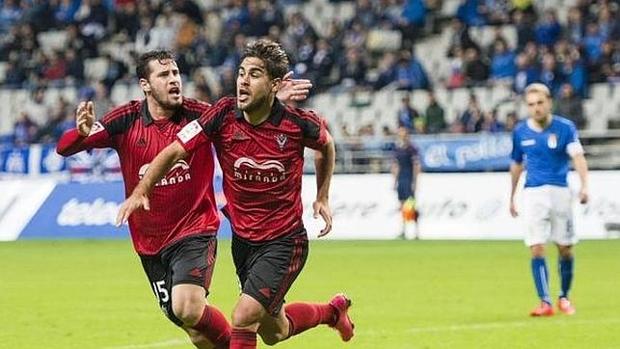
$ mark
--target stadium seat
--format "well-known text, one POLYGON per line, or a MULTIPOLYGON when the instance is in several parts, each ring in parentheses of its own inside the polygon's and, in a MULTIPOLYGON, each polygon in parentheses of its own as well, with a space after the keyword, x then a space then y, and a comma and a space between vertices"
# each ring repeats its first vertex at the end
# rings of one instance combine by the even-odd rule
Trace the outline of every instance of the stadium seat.
POLYGON ((108 60, 105 58, 91 58, 85 60, 84 65, 85 75, 87 79, 91 79, 93 81, 97 81, 102 80, 105 76, 106 72, 108 68, 108 60))
POLYGON ((51 31, 47 31, 39 33, 37 37, 39 43, 44 52, 48 53, 53 51, 62 50, 66 47, 67 38, 67 34, 65 30, 58 30, 54 31, 50 30, 51 31))
POLYGON ((7 63, 5 62, 0 62, 0 84, 4 82, 5 80, 6 75, 7 63))
POLYGON ((598 84, 593 84, 590 86, 590 90, 591 98, 597 101, 602 103, 609 100, 611 93, 610 85, 606 83, 596 83, 598 84))
POLYGON ((584 107, 584 111, 587 121, 587 129, 591 131, 605 131, 607 128, 607 116, 602 111, 601 104, 595 100, 591 99, 589 100, 585 100, 583 105, 584 107))

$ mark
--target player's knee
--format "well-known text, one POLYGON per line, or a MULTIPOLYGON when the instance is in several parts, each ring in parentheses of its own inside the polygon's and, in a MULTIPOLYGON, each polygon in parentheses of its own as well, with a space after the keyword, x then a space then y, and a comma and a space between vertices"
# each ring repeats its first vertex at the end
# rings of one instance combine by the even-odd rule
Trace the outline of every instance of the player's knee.
POLYGON ((545 249, 544 245, 540 244, 536 244, 538 245, 533 245, 530 247, 532 255, 532 257, 544 257, 545 255, 545 249))
POLYGON ((288 337, 288 333, 278 332, 275 333, 271 332, 267 333, 259 331, 259 334, 262 340, 266 345, 271 346, 272 346, 284 340, 288 337))
POLYGON ((175 301, 172 305, 174 314, 178 319, 182 321, 184 325, 188 326, 192 326, 196 324, 200 319, 203 313, 205 305, 204 300, 200 299, 195 299, 192 297, 181 297, 175 301))
POLYGON ((261 316, 261 309, 256 307, 252 305, 244 304, 238 304, 233 311, 231 322, 232 326, 238 328, 249 328, 257 326, 260 320, 261 316))
POLYGON ((261 335, 261 338, 265 345, 270 346, 272 346, 276 344, 282 340, 283 339, 281 339, 274 335, 261 335))
POLYGON ((570 259, 572 256, 572 246, 558 246, 559 252, 560 255, 562 259, 570 259))

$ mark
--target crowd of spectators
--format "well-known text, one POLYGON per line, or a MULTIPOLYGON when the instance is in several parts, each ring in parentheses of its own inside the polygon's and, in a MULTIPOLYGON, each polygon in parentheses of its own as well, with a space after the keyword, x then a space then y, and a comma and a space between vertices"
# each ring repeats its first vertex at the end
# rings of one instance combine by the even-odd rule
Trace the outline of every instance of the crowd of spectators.
MULTIPOLYGON (((40 95, 47 87, 76 87, 80 98, 96 99, 100 115, 111 105, 109 92, 116 83, 132 83, 135 58, 145 51, 156 48, 166 48, 176 51, 181 72, 195 83, 199 98, 209 101, 234 92, 235 72, 243 48, 249 37, 267 37, 281 42, 290 55, 296 75, 313 79, 315 92, 391 88, 402 90, 425 89, 431 91, 436 86, 451 88, 500 84, 510 85, 519 94, 529 82, 538 81, 548 84, 555 95, 566 101, 558 104, 560 112, 567 114, 581 126, 586 125, 580 99, 587 96, 588 83, 620 80, 620 27, 617 0, 578 0, 577 5, 568 9, 568 21, 560 22, 555 10, 537 11, 532 0, 463 0, 453 19, 439 17, 442 0, 356 0, 352 17, 344 19, 335 17, 320 29, 300 11, 290 11, 287 6, 304 4, 299 0, 239 0, 203 1, 200 6, 192 0, 0 0, 0 59, 5 65, 3 88, 25 88, 31 91, 31 101, 18 118, 15 128, 16 143, 52 140, 70 124, 74 106, 61 99, 54 106, 43 105, 40 95), (451 71, 447 81, 436 81, 418 60, 415 44, 421 37, 437 34, 442 30, 451 30, 452 35, 445 59, 451 61, 451 71), (482 25, 514 25, 517 32, 517 44, 512 48, 499 30, 491 46, 484 48, 469 35, 470 27, 482 25), (67 37, 61 50, 42 50, 39 33, 61 30, 67 37), (85 59, 104 58, 107 69, 101 81, 90 81, 85 71, 85 59), (217 84, 208 83, 199 68, 212 66, 217 73, 217 84), (110 44, 131 49, 128 56, 104 50, 110 44), (397 33, 396 46, 387 46, 382 38, 397 33)), ((452 125, 446 124, 444 112, 430 91, 428 108, 412 107, 422 121, 411 123, 411 129, 420 133, 496 131, 505 129, 510 120, 498 121, 497 112, 480 110, 474 97, 452 125)))

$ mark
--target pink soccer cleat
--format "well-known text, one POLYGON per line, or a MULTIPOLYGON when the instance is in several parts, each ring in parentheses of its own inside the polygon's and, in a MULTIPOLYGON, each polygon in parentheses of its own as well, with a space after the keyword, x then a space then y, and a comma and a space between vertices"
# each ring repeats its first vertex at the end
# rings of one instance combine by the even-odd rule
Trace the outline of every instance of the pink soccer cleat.
POLYGON ((564 297, 560 297, 557 306, 559 311, 566 315, 571 315, 575 314, 576 310, 568 298, 564 297))
POLYGON ((351 305, 351 300, 341 293, 336 295, 330 300, 329 304, 336 309, 336 314, 337 318, 334 324, 329 326, 338 331, 343 341, 349 341, 354 335, 354 325, 349 316, 348 315, 348 310, 351 305))
POLYGON ((536 317, 549 316, 550 316, 554 315, 554 311, 552 306, 550 304, 543 301, 543 302, 540 303, 540 305, 530 312, 530 316, 536 317))

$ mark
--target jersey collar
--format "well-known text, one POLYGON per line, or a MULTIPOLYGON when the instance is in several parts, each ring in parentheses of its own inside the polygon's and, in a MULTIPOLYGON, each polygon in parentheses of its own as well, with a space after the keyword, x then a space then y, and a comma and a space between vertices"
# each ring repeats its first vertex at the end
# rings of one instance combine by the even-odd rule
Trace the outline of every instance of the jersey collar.
MULTIPOLYGON (((154 122, 155 121, 152 117, 148 109, 146 99, 144 99, 142 103, 140 114, 140 116, 143 122, 144 126, 148 126, 154 122)), ((182 104, 176 111, 170 119, 172 121, 176 123, 179 123, 182 118, 182 114, 183 106, 182 104)))
MULTIPOLYGON (((279 125, 284 115, 285 111, 284 105, 276 98, 274 98, 274 102, 271 109, 269 118, 265 121, 269 121, 272 125, 277 126, 279 125)), ((241 120, 245 121, 244 116, 242 111, 236 108, 236 119, 240 121, 241 120)))
POLYGON ((552 115, 551 114, 551 119, 548 125, 544 129, 535 123, 533 119, 529 118, 526 121, 527 126, 532 130, 536 132, 540 133, 544 131, 549 128, 554 120, 554 116, 552 115))

